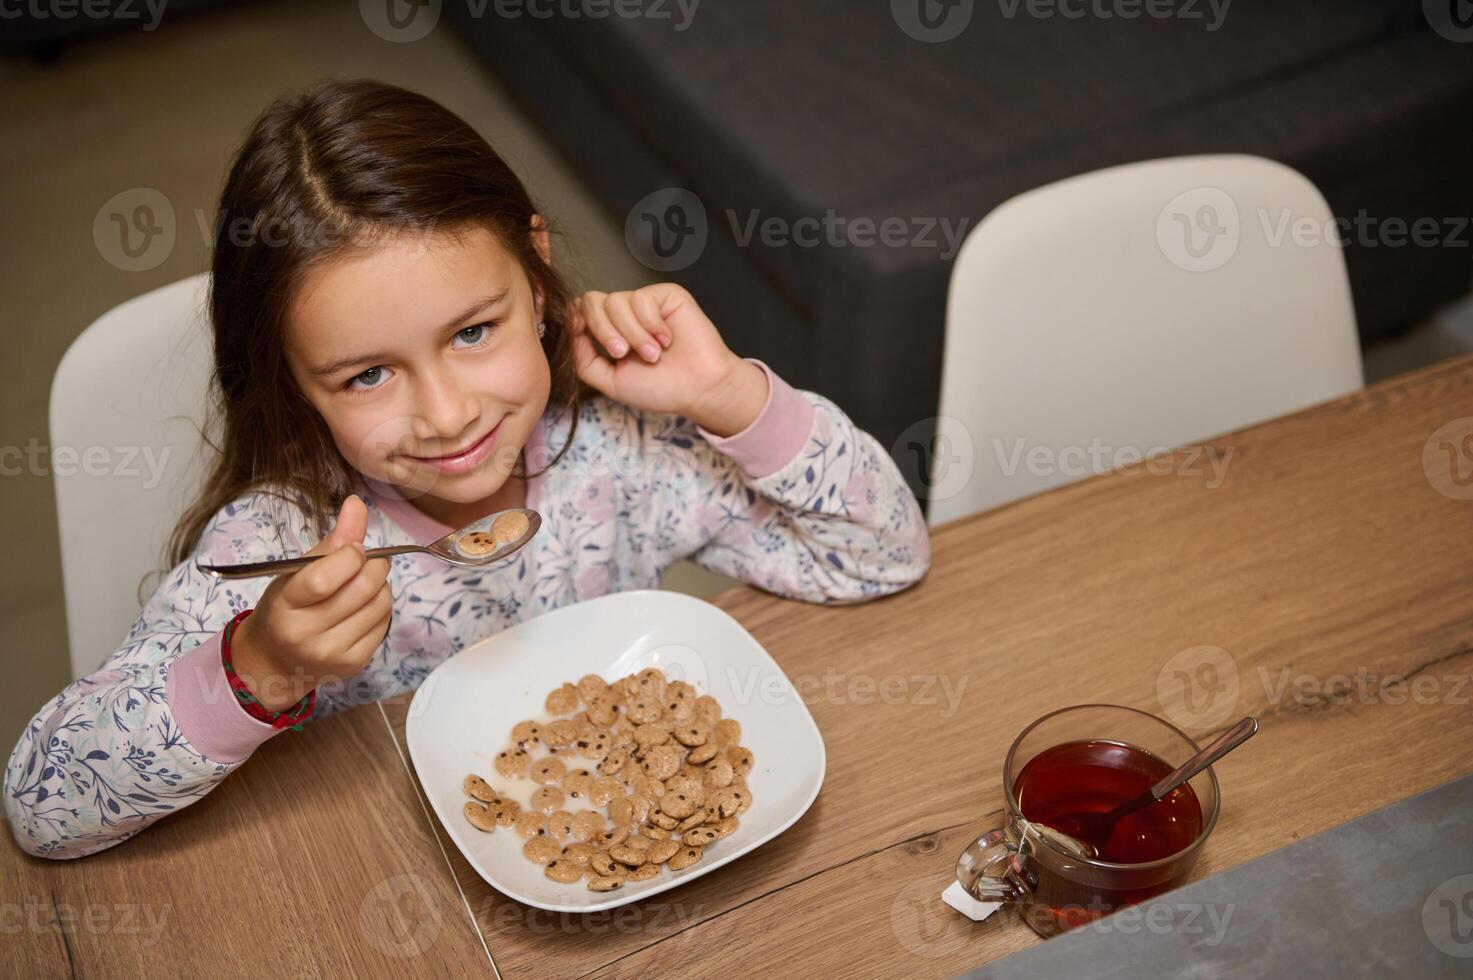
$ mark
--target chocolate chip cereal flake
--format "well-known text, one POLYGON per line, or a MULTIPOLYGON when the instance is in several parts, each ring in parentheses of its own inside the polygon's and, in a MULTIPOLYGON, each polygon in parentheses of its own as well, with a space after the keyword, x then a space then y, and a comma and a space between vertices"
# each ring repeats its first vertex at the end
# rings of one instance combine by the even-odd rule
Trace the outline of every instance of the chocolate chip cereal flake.
POLYGON ((714 826, 713 829, 716 835, 716 839, 720 839, 730 835, 737 829, 739 822, 736 817, 721 818, 714 826))
POLYGON ((704 782, 706 786, 713 788, 720 788, 728 786, 732 783, 735 774, 732 765, 726 757, 717 757, 704 769, 704 782))
POLYGON ((586 769, 579 768, 571 771, 563 778, 562 787, 571 799, 586 799, 590 790, 595 777, 586 769))
POLYGON ((651 800, 641 795, 636 794, 628 798, 631 804, 631 823, 637 825, 645 823, 648 819, 653 807, 651 800))
POLYGON ((533 781, 545 786, 557 784, 562 781, 567 771, 565 764, 556 758, 545 758, 533 764, 530 769, 530 776, 533 781))
POLYGON ((587 732, 580 734, 574 743, 574 749, 579 755, 594 760, 601 760, 608 755, 612 747, 612 735, 604 729, 593 729, 587 732))
POLYGON ((693 865, 699 861, 702 855, 702 848, 698 846, 684 846, 668 859, 667 864, 674 871, 682 870, 693 865))
POLYGON ((542 731, 542 739, 547 745, 560 747, 570 745, 578 735, 576 727, 569 719, 558 719, 545 726, 542 731))
POLYGON ((633 794, 643 796, 656 802, 664 792, 664 784, 662 780, 641 772, 634 775, 628 777, 630 790, 633 794))
POLYGON ((676 818, 664 813, 657 809, 651 812, 648 819, 651 824, 667 831, 675 830, 681 821, 676 818))
POLYGON ((608 776, 602 776, 594 780, 589 792, 589 800, 596 806, 605 806, 615 799, 626 794, 624 784, 618 779, 608 776))
POLYGON ((658 700, 641 693, 637 695, 634 700, 629 703, 628 714, 629 719, 637 724, 645 724, 657 721, 661 718, 662 708, 658 700))
POLYGON ((539 744, 542 730, 542 726, 536 722, 529 720, 517 723, 512 729, 511 737, 522 749, 529 749, 539 744))
POLYGON ((670 831, 655 825, 644 825, 639 828, 641 836, 652 841, 665 841, 669 839, 670 835, 670 831))
POLYGON ((608 876, 613 875, 618 869, 618 863, 613 859, 608 851, 601 850, 596 852, 590 857, 589 868, 594 874, 608 876))
POLYGON ((547 834, 560 844, 564 844, 573 833, 572 814, 565 810, 558 810, 546 817, 547 834))
POLYGON ((719 836, 714 828, 702 826, 686 831, 680 838, 685 845, 701 846, 716 840, 719 836))
POLYGON ((565 795, 562 789, 556 786, 542 786, 531 795, 530 806, 545 813, 550 813, 561 808, 565 801, 565 795))
POLYGON ((708 762, 715 757, 721 751, 714 741, 708 741, 703 744, 692 749, 687 755, 687 762, 698 765, 708 762))
POLYGON ((530 860, 540 865, 545 865, 561 853, 561 847, 550 839, 544 836, 530 838, 523 847, 523 854, 530 860))
POLYGON ((667 779, 676 774, 682 762, 681 751, 672 745, 662 745, 651 748, 644 758, 643 768, 646 775, 659 780, 667 779))
POLYGON ((616 861, 629 867, 637 867, 645 862, 645 852, 627 845, 617 845, 609 849, 610 856, 616 861))
POLYGON ((455 542, 456 549, 468 557, 479 557, 493 553, 499 546, 494 536, 482 531, 472 531, 461 535, 455 542))
POLYGON ((736 746, 725 749, 726 758, 731 762, 735 775, 744 777, 749 773, 754 764, 754 757, 750 750, 744 747, 736 746))
POLYGON ((580 880, 584 873, 584 868, 570 860, 560 857, 552 860, 547 863, 544 870, 546 877, 555 882, 568 884, 580 880))
POLYGON ((488 801, 496 798, 497 794, 491 786, 480 776, 473 774, 468 774, 463 783, 464 793, 480 801, 488 801))
POLYGON ((631 869, 626 876, 629 881, 639 881, 648 880, 657 877, 660 873, 659 862, 649 862, 631 869))
POLYGON ((545 707, 548 712, 557 715, 569 714, 575 711, 579 703, 579 695, 577 689, 570 683, 565 683, 558 688, 549 693, 545 700, 545 707))
POLYGON ((511 544, 519 539, 526 533, 530 526, 529 520, 526 514, 520 511, 509 511, 498 516, 493 522, 490 529, 490 533, 494 541, 499 545, 511 544))
POLYGON ((697 810, 697 806, 688 796, 674 793, 669 793, 661 799, 660 806, 663 812, 683 820, 692 816, 697 810))
POLYGON ((597 697, 591 702, 587 711, 590 722, 597 725, 606 727, 614 724, 618 717, 618 706, 617 701, 607 693, 597 697))
POLYGON ((495 818, 485 805, 472 801, 468 801, 464 804, 463 812, 468 822, 477 829, 488 833, 493 832, 497 825, 495 818))
POLYGON ((662 700, 666 684, 666 678, 661 670, 653 667, 642 669, 636 676, 636 685, 642 693, 650 696, 657 701, 662 700))
POLYGON ((628 825, 616 824, 595 836, 593 842, 602 848, 607 849, 625 842, 629 835, 631 829, 628 825))
POLYGON ((587 868, 593 855, 601 853, 597 847, 589 843, 580 841, 567 845, 564 849, 561 860, 569 861, 582 868, 587 868))
POLYGON ((663 710, 662 719, 674 724, 686 724, 696 720, 696 713, 693 702, 676 700, 672 701, 667 697, 663 703, 663 710))
POLYGON ((608 811, 610 819, 617 823, 633 824, 639 822, 632 819, 633 811, 633 797, 620 797, 611 801, 608 806, 608 811))
POLYGON ((596 674, 588 674, 579 679, 576 684, 580 695, 586 703, 592 704, 595 699, 605 694, 608 690, 608 684, 602 677, 596 674))
POLYGON ((587 882, 587 888, 592 891, 599 892, 607 892, 615 890, 621 887, 624 879, 618 876, 599 876, 590 878, 587 882))
POLYGON ((688 816, 680 820, 674 829, 676 833, 682 833, 706 823, 712 812, 702 807, 701 809, 697 809, 688 816))
POLYGON ((718 745, 724 748, 737 745, 740 740, 742 728, 739 721, 732 718, 724 718, 716 723, 714 730, 715 739, 718 745))
POLYGON ((697 724, 683 724, 677 726, 674 731, 674 738, 683 745, 692 748, 703 745, 709 740, 709 732, 704 726, 697 724))
POLYGON ((642 748, 649 748, 669 742, 671 737, 670 731, 657 725, 651 724, 642 724, 634 730, 633 735, 636 744, 642 748))
POLYGON ((666 840, 653 843, 646 855, 649 862, 658 865, 667 861, 681 849, 681 843, 674 840, 666 840))
POLYGON ((621 748, 614 748, 598 764, 597 769, 601 774, 611 776, 623 770, 629 758, 627 751, 621 748))
POLYGON ((530 770, 531 758, 527 751, 521 748, 504 750, 497 755, 494 762, 494 766, 498 774, 508 778, 521 778, 526 776, 530 770))
POLYGON ((605 829, 605 817, 597 811, 585 810, 575 814, 573 818, 573 833, 580 841, 591 841, 605 829))
POLYGON ((518 834, 528 838, 547 835, 547 818, 545 814, 529 810, 518 814, 514 822, 514 828, 518 834))
POLYGON ((712 728, 719 722, 721 715, 719 703, 710 695, 701 695, 695 700, 696 715, 708 728, 712 728))

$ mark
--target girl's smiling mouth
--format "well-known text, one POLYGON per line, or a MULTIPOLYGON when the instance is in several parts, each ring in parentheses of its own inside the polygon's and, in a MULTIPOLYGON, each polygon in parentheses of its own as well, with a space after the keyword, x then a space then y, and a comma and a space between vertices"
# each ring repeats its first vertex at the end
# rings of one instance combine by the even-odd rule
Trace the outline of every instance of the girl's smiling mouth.
POLYGON ((444 456, 430 457, 410 456, 416 461, 435 468, 444 473, 455 474, 466 472, 478 467, 489 455, 494 445, 495 439, 506 417, 502 418, 490 431, 469 448, 459 453, 444 456))

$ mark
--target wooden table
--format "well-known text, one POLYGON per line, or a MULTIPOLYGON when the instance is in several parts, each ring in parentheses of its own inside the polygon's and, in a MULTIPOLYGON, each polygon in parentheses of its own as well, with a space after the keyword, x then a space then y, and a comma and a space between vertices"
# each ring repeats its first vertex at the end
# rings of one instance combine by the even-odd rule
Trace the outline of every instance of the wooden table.
POLYGON ((1195 874, 1211 874, 1473 770, 1473 487, 1459 486, 1451 452, 1472 468, 1473 365, 1467 357, 1208 443, 1230 458, 1223 480, 1182 450, 1174 473, 1118 472, 938 528, 929 578, 907 593, 858 607, 818 608, 739 588, 714 600, 748 628, 803 690, 828 747, 828 778, 814 806, 790 831, 739 861, 652 900, 589 916, 547 914, 500 897, 473 873, 427 810, 404 751, 405 698, 363 707, 273 741, 210 797, 117 848, 73 863, 28 859, 7 841, 0 856, 1 968, 26 976, 242 973, 256 967, 293 975, 451 975, 492 971, 488 951, 505 977, 933 976, 954 973, 1037 942, 1017 921, 968 922, 937 900, 966 841, 997 822, 1002 758, 1019 729, 1050 709, 1090 700, 1127 704, 1175 718, 1200 738, 1243 712, 1260 716, 1262 733, 1218 766, 1224 809, 1195 874))

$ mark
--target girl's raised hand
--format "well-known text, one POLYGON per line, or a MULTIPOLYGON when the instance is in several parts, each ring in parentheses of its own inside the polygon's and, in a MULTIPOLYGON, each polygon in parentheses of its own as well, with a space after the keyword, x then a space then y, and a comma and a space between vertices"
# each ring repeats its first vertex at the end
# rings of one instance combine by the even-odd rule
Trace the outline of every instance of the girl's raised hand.
POLYGON ((610 398, 642 410, 681 414, 721 435, 735 434, 756 418, 766 400, 767 382, 760 368, 734 354, 688 291, 675 283, 658 283, 635 290, 610 293, 589 291, 574 302, 570 328, 579 378, 610 398))
POLYGON ((367 520, 366 504, 354 494, 344 500, 334 530, 307 554, 329 556, 271 581, 249 617, 241 622, 232 638, 232 658, 237 673, 267 710, 280 711, 290 706, 321 681, 346 679, 364 668, 382 641, 391 620, 393 598, 387 579, 390 566, 388 558, 365 559, 363 543, 367 520))

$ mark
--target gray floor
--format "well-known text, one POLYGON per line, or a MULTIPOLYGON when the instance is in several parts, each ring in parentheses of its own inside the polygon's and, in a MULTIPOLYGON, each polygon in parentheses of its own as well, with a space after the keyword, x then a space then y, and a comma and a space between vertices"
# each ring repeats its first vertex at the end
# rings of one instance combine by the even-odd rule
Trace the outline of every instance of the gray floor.
MULTIPOLYGON (((0 84, 9 95, 0 124, 0 212, 8 218, 0 243, 0 307, 11 364, 21 365, 0 388, 0 448, 48 442, 47 410, 50 379, 62 355, 78 333, 103 312, 133 296, 203 270, 208 246, 189 221, 181 220, 179 240, 165 263, 146 272, 123 272, 103 259, 92 241, 92 220, 104 202, 122 191, 145 186, 163 192, 181 216, 213 212, 224 168, 246 125, 275 96, 324 76, 374 76, 425 92, 472 122, 509 161, 575 246, 560 257, 584 288, 631 288, 651 281, 651 274, 625 250, 621 221, 605 210, 527 118, 443 25, 418 43, 388 44, 365 28, 356 4, 322 0, 262 0, 197 16, 167 17, 155 32, 107 36, 73 45, 56 64, 42 67, 21 59, 0 59, 0 84)), ((0 478, 4 507, 1 527, 11 559, 0 566, 0 647, 6 654, 7 681, 0 690, 0 743, 8 747, 32 713, 69 681, 54 503, 48 472, 0 478)), ((1473 305, 1467 304, 1408 336, 1367 353, 1367 375, 1373 380, 1473 349, 1473 305)), ((730 583, 687 565, 673 572, 666 585, 706 595, 730 583)))

